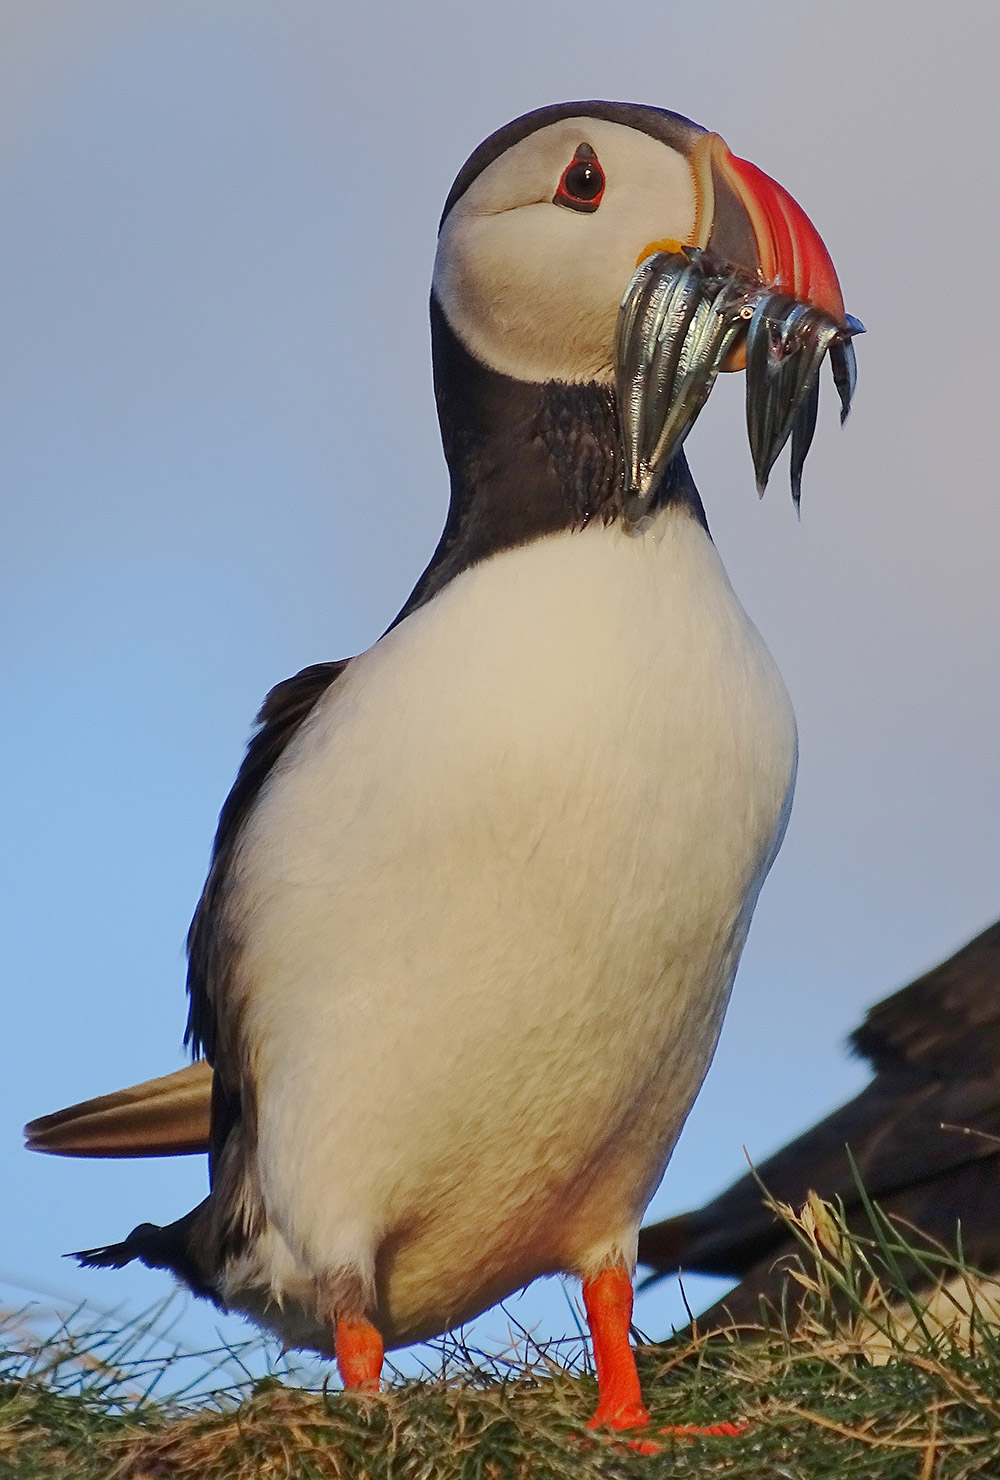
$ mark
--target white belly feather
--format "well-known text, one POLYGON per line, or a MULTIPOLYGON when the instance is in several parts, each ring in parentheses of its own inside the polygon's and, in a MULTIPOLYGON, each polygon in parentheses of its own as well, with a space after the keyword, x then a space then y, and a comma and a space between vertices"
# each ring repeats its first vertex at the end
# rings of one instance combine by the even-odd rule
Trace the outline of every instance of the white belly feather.
POLYGON ((238 1287, 261 1280, 286 1307, 263 1316, 292 1340, 325 1343, 307 1312, 313 1280, 352 1270, 374 1291, 373 1317, 391 1345, 427 1336, 473 1314, 542 1272, 596 1270, 616 1251, 633 1260, 637 1227, 708 1066, 756 896, 783 833, 795 767, 795 726, 784 687, 761 640, 735 599, 711 540, 686 512, 667 510, 641 538, 599 527, 543 539, 466 572, 349 667, 290 746, 259 802, 242 844, 232 904, 242 937, 239 1008, 258 1083, 260 1183, 272 1232, 227 1282, 227 1298, 261 1313, 261 1299, 238 1287))

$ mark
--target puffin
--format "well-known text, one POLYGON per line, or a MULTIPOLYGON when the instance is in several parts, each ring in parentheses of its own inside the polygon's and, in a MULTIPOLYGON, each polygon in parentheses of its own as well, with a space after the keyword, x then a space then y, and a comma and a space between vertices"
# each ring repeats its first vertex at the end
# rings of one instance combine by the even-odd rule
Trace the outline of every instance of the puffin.
POLYGON ((718 372, 746 369, 748 427, 759 486, 790 437, 793 493, 816 419, 817 368, 827 350, 845 411, 853 384, 850 320, 827 249, 806 214, 780 185, 686 117, 652 106, 584 100, 539 108, 492 133, 459 170, 441 216, 430 303, 434 387, 451 492, 443 533, 426 569, 387 632, 359 657, 315 664, 271 690, 219 820, 210 867, 188 936, 189 1069, 32 1123, 29 1145, 72 1154, 165 1154, 208 1149, 211 1191, 198 1206, 166 1227, 142 1223, 123 1241, 79 1253, 84 1265, 120 1267, 135 1258, 298 1346, 336 1359, 345 1389, 377 1389, 385 1350, 431 1338, 463 1323, 538 1277, 560 1272, 581 1279, 600 1393, 590 1425, 624 1431, 648 1425, 629 1335, 639 1226, 711 1060, 758 894, 786 830, 796 767, 796 721, 777 667, 728 582, 682 447, 718 372))
MULTIPOLYGON (((898 1259, 911 1292, 929 1303, 942 1282, 936 1257, 944 1250, 959 1251, 968 1270, 994 1279, 1000 1269, 1000 920, 940 964, 872 1007, 849 1038, 850 1049, 871 1066, 875 1075, 861 1093, 781 1148, 703 1207, 643 1228, 639 1237, 639 1260, 652 1271, 647 1286, 681 1270, 738 1279, 738 1285, 698 1317, 699 1331, 735 1326, 758 1327, 762 1318, 795 1304, 796 1290, 787 1273, 798 1248, 788 1230, 763 1202, 762 1186, 774 1200, 798 1208, 813 1194, 842 1205, 847 1225, 862 1238, 873 1235, 866 1195, 924 1257, 898 1259)), ((968 1281, 951 1280, 937 1310, 940 1324, 950 1326, 962 1312, 968 1281)), ((1000 1321, 996 1289, 979 1307, 992 1322, 1000 1321)))

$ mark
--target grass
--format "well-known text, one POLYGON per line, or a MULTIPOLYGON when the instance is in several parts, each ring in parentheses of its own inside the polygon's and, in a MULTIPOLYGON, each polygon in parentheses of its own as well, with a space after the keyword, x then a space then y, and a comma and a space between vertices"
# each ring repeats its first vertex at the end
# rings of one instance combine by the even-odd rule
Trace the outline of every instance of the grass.
POLYGON ((17 1313, 0 1322, 0 1477, 17 1480, 323 1480, 586 1480, 590 1477, 730 1476, 732 1480, 962 1480, 974 1476, 1000 1476, 1000 1318, 958 1255, 927 1246, 870 1208, 871 1235, 850 1235, 838 1209, 813 1199, 799 1212, 775 1205, 800 1245, 783 1311, 765 1311, 752 1331, 680 1335, 661 1345, 640 1345, 640 1371, 655 1426, 737 1419, 749 1425, 741 1438, 663 1438, 661 1453, 647 1457, 584 1430, 597 1396, 585 1345, 579 1339, 537 1347, 526 1332, 517 1351, 492 1357, 466 1349, 458 1338, 439 1344, 439 1368, 418 1380, 396 1380, 381 1395, 356 1398, 325 1387, 314 1368, 282 1365, 263 1378, 249 1377, 249 1362, 266 1350, 260 1342, 195 1355, 169 1344, 169 1312, 160 1309, 122 1331, 85 1313, 43 1330, 17 1313), (932 1302, 915 1298, 907 1281, 922 1267, 958 1292, 932 1302))

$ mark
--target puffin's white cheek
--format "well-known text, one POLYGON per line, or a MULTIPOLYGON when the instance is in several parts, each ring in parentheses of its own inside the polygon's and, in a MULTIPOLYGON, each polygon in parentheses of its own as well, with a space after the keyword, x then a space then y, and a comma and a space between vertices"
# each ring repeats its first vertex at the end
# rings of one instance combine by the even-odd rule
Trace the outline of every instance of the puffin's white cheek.
POLYGON ((468 349, 491 368, 521 380, 540 382, 550 380, 583 381, 610 375, 614 327, 620 298, 634 267, 627 248, 603 240, 590 217, 576 216, 545 203, 502 215, 463 220, 460 231, 442 237, 434 277, 435 294, 451 326, 468 349))

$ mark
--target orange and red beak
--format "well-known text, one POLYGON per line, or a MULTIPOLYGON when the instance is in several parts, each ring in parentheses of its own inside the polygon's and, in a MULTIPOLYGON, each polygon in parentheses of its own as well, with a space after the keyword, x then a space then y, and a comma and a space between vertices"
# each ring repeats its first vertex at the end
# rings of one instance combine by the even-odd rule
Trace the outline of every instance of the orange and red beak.
POLYGON ((709 133, 697 142, 691 161, 696 183, 698 209, 692 245, 704 248, 723 261, 761 278, 763 283, 825 313, 838 325, 846 325, 843 299, 837 274, 826 246, 805 212, 784 188, 755 165, 732 154, 720 135, 709 133))
POLYGON ((747 427, 759 491, 763 492, 777 456, 791 438, 791 488, 798 506, 802 471, 816 424, 820 366, 828 354, 845 418, 854 389, 855 365, 851 338, 864 327, 845 312, 840 285, 828 251, 812 223, 788 192, 754 165, 733 155, 718 134, 700 134, 689 155, 696 188, 697 218, 689 241, 653 241, 643 251, 621 304, 616 335, 616 384, 627 472, 624 508, 627 520, 635 526, 651 511, 666 467, 701 411, 719 371, 747 369, 747 427))

